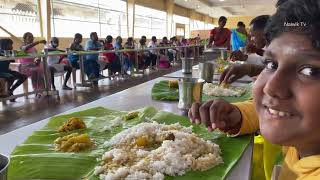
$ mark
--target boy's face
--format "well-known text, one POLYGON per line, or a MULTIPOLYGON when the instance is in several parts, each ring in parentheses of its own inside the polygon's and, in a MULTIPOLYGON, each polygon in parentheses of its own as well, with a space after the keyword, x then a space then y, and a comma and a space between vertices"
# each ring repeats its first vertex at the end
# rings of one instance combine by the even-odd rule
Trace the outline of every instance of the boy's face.
POLYGON ((91 40, 96 41, 98 41, 98 37, 97 33, 93 33, 91 36, 91 40))
POLYGON ((59 45, 59 40, 55 38, 55 40, 54 38, 51 42, 51 44, 53 48, 57 48, 59 45))
POLYGON ((221 20, 223 21, 218 22, 219 28, 224 28, 226 24, 227 21, 225 20, 221 20))
POLYGON ((263 49, 265 47, 266 43, 265 35, 263 30, 252 30, 252 28, 250 28, 250 35, 249 33, 250 39, 249 44, 251 44, 255 46, 255 47, 259 49, 263 49))
POLYGON ((260 130, 264 137, 273 143, 288 146, 295 146, 299 149, 314 147, 320 143, 320 98, 319 94, 320 90, 320 51, 313 48, 310 40, 306 36, 285 33, 272 41, 265 52, 265 61, 266 67, 259 76, 253 88, 254 103, 259 116, 260 130))
POLYGON ((82 38, 80 37, 76 38, 75 39, 76 44, 77 43, 81 43, 82 42, 82 38))

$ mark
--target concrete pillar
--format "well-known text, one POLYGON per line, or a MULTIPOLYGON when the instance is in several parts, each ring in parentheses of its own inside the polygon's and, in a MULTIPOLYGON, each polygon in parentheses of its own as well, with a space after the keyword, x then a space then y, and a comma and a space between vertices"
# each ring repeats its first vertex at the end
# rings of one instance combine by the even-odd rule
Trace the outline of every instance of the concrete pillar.
POLYGON ((134 22, 135 6, 135 0, 127 0, 127 16, 128 32, 128 37, 134 37, 134 22))
POLYGON ((48 42, 51 38, 51 36, 54 34, 51 34, 51 0, 47 0, 43 1, 44 0, 38 0, 38 6, 40 26, 41 37, 45 38, 48 42))
POLYGON ((173 18, 174 4, 174 0, 166 0, 166 4, 167 20, 167 29, 166 27, 167 31, 167 37, 169 38, 173 36, 174 36, 173 31, 172 33, 173 25, 173 18))

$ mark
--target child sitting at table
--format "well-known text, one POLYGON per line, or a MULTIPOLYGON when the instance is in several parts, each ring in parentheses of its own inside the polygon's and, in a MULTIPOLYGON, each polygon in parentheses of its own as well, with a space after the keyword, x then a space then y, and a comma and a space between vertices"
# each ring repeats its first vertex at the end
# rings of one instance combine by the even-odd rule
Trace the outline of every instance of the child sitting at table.
MULTIPOLYGON (((72 90, 72 88, 68 87, 67 84, 72 72, 72 67, 66 64, 60 62, 66 57, 63 56, 55 55, 53 56, 48 56, 47 58, 48 66, 50 71, 51 83, 53 90, 57 90, 56 89, 54 81, 54 74, 57 73, 62 73, 66 72, 66 77, 65 77, 62 89, 65 90, 72 90)), ((49 54, 51 53, 49 52, 55 51, 52 53, 66 52, 58 49, 59 43, 59 39, 56 37, 52 37, 50 43, 46 48, 48 49, 49 54)))
MULTIPOLYGON (((170 52, 169 54, 168 50, 162 49, 158 52, 160 53, 159 64, 159 68, 169 68, 171 67, 168 57, 166 55, 168 55, 169 57, 170 52), (167 51, 167 54, 166 53, 167 51)), ((167 47, 171 45, 169 43, 167 37, 163 37, 162 41, 159 43, 159 47, 167 47)))
MULTIPOLYGON (((320 179, 320 123, 319 119, 320 113, 319 109, 320 103, 319 93, 320 87, 319 74, 320 70, 320 37, 318 31, 320 27, 320 2, 317 0, 288 0, 279 7, 276 13, 271 19, 266 30, 268 45, 265 51, 264 58, 264 62, 266 66, 259 76, 254 85, 253 92, 253 101, 231 104, 221 100, 217 100, 209 101, 201 105, 198 103, 193 104, 189 112, 189 116, 192 122, 201 123, 208 127, 209 130, 218 129, 231 135, 236 136, 255 132, 259 129, 264 138, 271 143, 283 146, 284 159, 282 165, 280 166, 274 166, 273 171, 266 169, 266 179, 290 180, 294 179, 305 180, 320 179)), ((271 159, 276 159, 274 154, 267 153, 263 155, 264 165, 269 166, 266 162, 271 159)), ((272 163, 276 165, 276 160, 272 163)))
MULTIPOLYGON (((4 78, 7 81, 8 95, 5 96, 11 96, 13 95, 13 91, 24 82, 27 78, 27 76, 15 71, 10 70, 9 67, 11 61, 0 61, 0 78, 4 78), (16 83, 13 82, 17 81, 16 82, 16 83)), ((8 51, 13 49, 13 42, 11 39, 7 38, 5 39, 0 39, 0 56, 3 56, 4 52, 4 51, 8 51)), ((10 100, 13 101, 14 101, 14 99, 10 100)))
MULTIPOLYGON (((125 52, 123 53, 124 57, 124 72, 126 73, 128 71, 133 68, 133 64, 135 64, 137 68, 140 65, 136 65, 135 62, 135 52, 133 51, 129 51, 131 52, 125 52)), ((124 44, 124 49, 133 49, 135 48, 133 39, 134 38, 130 37, 126 40, 128 41, 124 44)))
MULTIPOLYGON (((82 35, 80 33, 76 33, 74 37, 73 43, 70 46, 70 50, 73 51, 84 51, 84 49, 82 45, 81 46, 82 39, 82 35)), ((80 69, 79 60, 79 55, 77 55, 69 54, 68 56, 68 60, 69 60, 73 68, 78 69, 80 69)), ((84 55, 83 58, 85 57, 84 55)))
MULTIPOLYGON (((106 66, 106 68, 110 69, 112 75, 116 73, 116 72, 120 73, 121 71, 121 65, 120 60, 116 54, 114 53, 103 53, 103 55, 102 55, 106 60, 108 62, 106 66)), ((109 34, 106 38, 104 46, 104 50, 114 50, 113 43, 112 45, 113 37, 110 35, 109 34)))
MULTIPOLYGON (((45 87, 43 75, 44 73, 40 58, 22 58, 17 60, 17 62, 21 63, 21 73, 26 75, 31 78, 33 89, 36 90, 44 89, 45 87)), ((30 55, 37 55, 37 50, 34 46, 41 44, 46 44, 46 40, 42 40, 34 42, 34 37, 32 33, 28 32, 26 32, 23 36, 23 45, 20 47, 22 51, 26 52, 30 55)), ((40 98, 43 94, 37 92, 36 97, 40 98)))

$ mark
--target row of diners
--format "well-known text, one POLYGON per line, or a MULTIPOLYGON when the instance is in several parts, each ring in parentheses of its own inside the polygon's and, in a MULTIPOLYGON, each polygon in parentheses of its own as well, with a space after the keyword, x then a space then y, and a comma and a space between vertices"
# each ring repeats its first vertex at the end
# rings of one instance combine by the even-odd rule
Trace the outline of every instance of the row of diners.
POLYGON ((34 94, 38 99, 53 92, 59 93, 56 88, 54 77, 59 76, 63 76, 62 90, 72 90, 77 84, 77 75, 76 70, 80 70, 80 82, 78 86, 94 87, 98 86, 98 80, 106 78, 112 78, 118 76, 123 78, 132 76, 138 73, 145 73, 145 70, 155 71, 159 69, 166 69, 170 68, 183 58, 189 59, 203 52, 203 46, 199 45, 204 43, 200 38, 184 39, 179 40, 175 37, 170 38, 164 37, 159 42, 154 35, 148 43, 146 36, 142 36, 137 44, 133 38, 128 38, 125 44, 120 36, 113 38, 110 34, 103 40, 99 38, 96 32, 91 32, 89 40, 82 45, 82 34, 76 33, 69 49, 59 49, 59 37, 52 37, 50 42, 43 40, 35 41, 32 33, 26 32, 23 36, 23 44, 19 50, 13 50, 13 41, 8 38, 0 39, 0 54, 3 56, 0 62, 0 97, 2 101, 10 100, 13 103, 17 97, 26 96, 34 94), (21 85, 23 85, 23 93, 13 93, 21 85), (29 78, 32 84, 33 92, 28 92, 29 78), (39 51, 37 46, 43 44, 45 49, 39 51), (72 78, 73 87, 67 84, 72 78), (107 76, 103 75, 104 69, 108 72, 107 76))

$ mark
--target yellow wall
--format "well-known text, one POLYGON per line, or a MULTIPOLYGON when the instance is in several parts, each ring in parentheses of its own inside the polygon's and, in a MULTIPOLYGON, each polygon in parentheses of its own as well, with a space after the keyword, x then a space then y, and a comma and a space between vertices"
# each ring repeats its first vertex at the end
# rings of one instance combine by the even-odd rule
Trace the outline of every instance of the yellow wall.
MULTIPOLYGON (((255 18, 256 17, 250 16, 240 16, 238 17, 226 17, 228 18, 226 26, 226 28, 235 28, 237 27, 237 23, 240 21, 245 22, 243 23, 247 26, 245 27, 248 28, 251 21, 251 20, 255 18)), ((218 22, 216 21, 215 21, 216 23, 218 22)))
POLYGON ((199 33, 200 38, 203 39, 208 39, 210 36, 210 31, 212 30, 193 30, 195 31, 191 31, 190 34, 190 38, 194 38, 198 36, 199 33))

